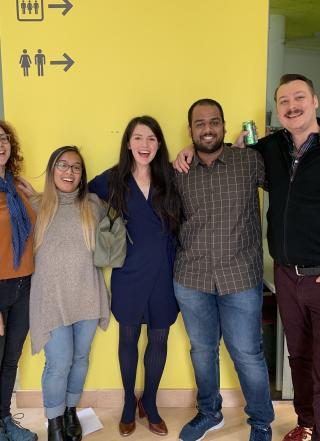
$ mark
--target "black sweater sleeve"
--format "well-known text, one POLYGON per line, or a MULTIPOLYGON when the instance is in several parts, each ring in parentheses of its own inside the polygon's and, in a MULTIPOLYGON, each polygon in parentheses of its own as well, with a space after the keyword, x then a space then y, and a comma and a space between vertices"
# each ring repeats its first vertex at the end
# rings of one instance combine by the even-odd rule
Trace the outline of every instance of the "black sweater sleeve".
POLYGON ((107 202, 109 197, 109 186, 110 174, 110 170, 107 170, 102 173, 90 181, 88 185, 90 193, 94 193, 98 195, 99 197, 100 198, 107 202))

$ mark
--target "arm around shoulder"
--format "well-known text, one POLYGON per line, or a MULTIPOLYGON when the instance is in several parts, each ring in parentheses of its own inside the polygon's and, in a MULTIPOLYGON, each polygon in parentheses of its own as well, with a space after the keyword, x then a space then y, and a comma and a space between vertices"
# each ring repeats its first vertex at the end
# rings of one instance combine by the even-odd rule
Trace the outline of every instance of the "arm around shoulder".
POLYGON ((109 185, 111 170, 107 170, 102 173, 91 180, 88 184, 89 191, 90 193, 94 193, 101 199, 105 201, 108 201, 109 185))

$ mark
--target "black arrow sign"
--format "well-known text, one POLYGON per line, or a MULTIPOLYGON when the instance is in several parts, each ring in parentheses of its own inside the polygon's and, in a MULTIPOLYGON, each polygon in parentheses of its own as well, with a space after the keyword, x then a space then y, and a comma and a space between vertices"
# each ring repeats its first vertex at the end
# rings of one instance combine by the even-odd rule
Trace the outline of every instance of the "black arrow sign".
POLYGON ((51 8, 62 8, 64 9, 62 13, 62 15, 66 15, 70 10, 73 6, 73 4, 71 4, 69 0, 63 0, 64 4, 48 4, 48 7, 51 8))
POLYGON ((64 70, 65 72, 69 70, 70 67, 74 64, 74 60, 73 60, 65 53, 64 52, 63 57, 66 59, 64 60, 56 60, 50 61, 50 64, 55 65, 66 65, 64 68, 64 70))

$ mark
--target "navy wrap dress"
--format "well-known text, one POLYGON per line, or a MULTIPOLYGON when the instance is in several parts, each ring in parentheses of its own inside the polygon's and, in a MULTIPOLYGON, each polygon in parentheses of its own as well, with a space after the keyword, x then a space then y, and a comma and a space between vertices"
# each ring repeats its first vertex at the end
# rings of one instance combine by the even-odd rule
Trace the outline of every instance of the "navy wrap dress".
MULTIPOLYGON (((147 200, 138 186, 132 174, 128 183, 129 191, 127 197, 127 213, 123 215, 127 221, 127 229, 132 243, 127 239, 127 255, 123 267, 118 269, 113 269, 111 279, 111 290, 112 294, 111 309, 117 321, 122 325, 138 325, 145 322, 150 328, 157 329, 167 328, 176 321, 178 311, 178 305, 175 298, 173 284, 173 266, 175 254, 176 241, 173 235, 164 230, 163 224, 152 207, 151 197, 152 187, 147 200)), ((110 175, 109 169, 89 182, 89 191, 98 195, 101 199, 108 201, 108 190, 110 175)))

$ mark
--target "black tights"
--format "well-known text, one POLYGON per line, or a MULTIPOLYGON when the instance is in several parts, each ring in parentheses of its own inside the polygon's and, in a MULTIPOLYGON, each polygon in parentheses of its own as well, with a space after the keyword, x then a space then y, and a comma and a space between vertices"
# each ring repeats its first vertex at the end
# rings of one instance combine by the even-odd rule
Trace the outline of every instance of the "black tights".
MULTIPOLYGON (((161 422, 161 418, 158 413, 156 405, 156 395, 164 368, 167 355, 167 341, 170 328, 156 329, 147 328, 148 341, 144 357, 145 377, 143 397, 142 402, 149 419, 153 423, 157 423, 161 422)), ((138 359, 138 342, 141 331, 141 325, 133 326, 127 326, 119 325, 119 359, 122 379, 125 392, 125 403, 121 419, 122 422, 126 423, 133 422, 136 408, 136 398, 134 392, 138 359)))

